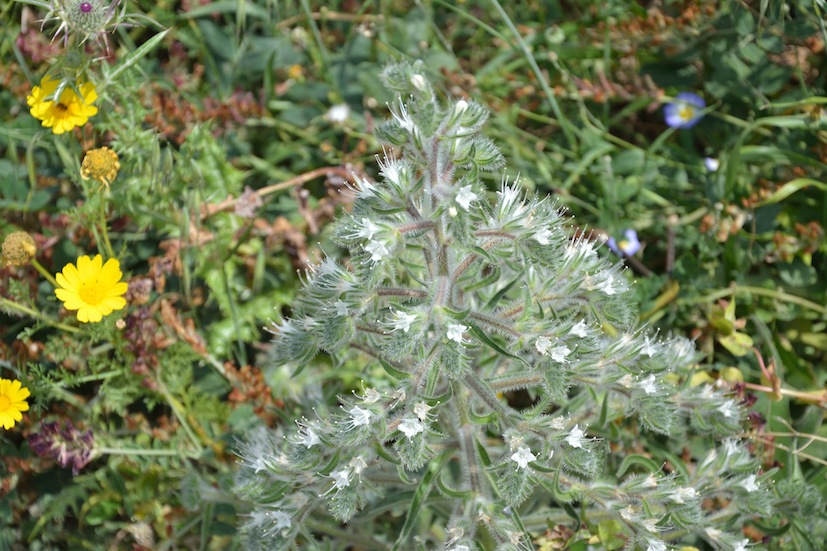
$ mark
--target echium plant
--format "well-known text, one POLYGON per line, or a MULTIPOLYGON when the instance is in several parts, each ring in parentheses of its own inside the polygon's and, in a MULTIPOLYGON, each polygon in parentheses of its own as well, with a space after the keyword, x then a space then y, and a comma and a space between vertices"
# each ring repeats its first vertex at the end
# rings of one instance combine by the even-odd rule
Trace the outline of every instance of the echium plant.
POLYGON ((492 202, 480 178, 481 171, 501 170, 505 161, 494 143, 479 134, 488 112, 478 102, 463 100, 442 104, 416 64, 388 66, 381 77, 399 97, 378 136, 399 151, 380 160, 381 182, 356 178, 352 211, 334 223, 334 236, 350 253, 346 263, 327 257, 311 270, 290 318, 273 327, 276 361, 305 368, 321 350, 338 362, 362 362, 366 367, 382 365, 386 374, 327 408, 321 399, 291 427, 254 433, 242 447, 236 493, 255 504, 244 524, 252 549, 313 549, 322 543, 340 549, 532 549, 542 536, 559 539, 558 546, 591 536, 608 548, 663 550, 685 543, 722 549, 743 549, 749 541, 740 532, 746 519, 770 511, 769 477, 737 439, 743 411, 721 388, 689 385, 691 370, 698 358, 690 341, 638 331, 622 264, 606 260, 590 237, 570 231, 570 220, 551 199, 528 199, 515 183, 504 182, 492 202), (684 445, 691 431, 710 442, 693 461, 684 445))

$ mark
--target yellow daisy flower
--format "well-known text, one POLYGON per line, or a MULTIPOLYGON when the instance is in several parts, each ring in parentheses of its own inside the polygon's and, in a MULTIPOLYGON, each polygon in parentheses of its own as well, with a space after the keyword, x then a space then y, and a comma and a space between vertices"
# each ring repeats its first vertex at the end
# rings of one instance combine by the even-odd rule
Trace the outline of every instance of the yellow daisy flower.
POLYGON ((128 288, 127 283, 120 281, 122 274, 118 260, 113 258, 103 263, 101 255, 97 254, 93 259, 85 255, 78 258, 77 267, 71 263, 67 264, 60 273, 56 274, 56 280, 59 286, 55 291, 57 298, 62 301, 66 310, 77 310, 77 319, 83 323, 100 321, 113 311, 125 308, 126 302, 123 296, 128 288))
POLYGON ((0 378, 0 425, 7 430, 13 428, 14 424, 22 420, 22 416, 21 412, 27 411, 29 407, 26 400, 30 395, 28 388, 22 387, 21 381, 0 378))
POLYGON ((98 98, 94 84, 90 82, 77 85, 82 97, 77 94, 70 86, 64 87, 57 102, 53 97, 61 81, 45 76, 41 81, 40 86, 35 86, 27 99, 31 115, 42 122, 42 126, 52 128, 53 134, 61 134, 71 130, 75 127, 84 125, 90 117, 95 115, 98 111, 97 107, 90 105, 98 98))

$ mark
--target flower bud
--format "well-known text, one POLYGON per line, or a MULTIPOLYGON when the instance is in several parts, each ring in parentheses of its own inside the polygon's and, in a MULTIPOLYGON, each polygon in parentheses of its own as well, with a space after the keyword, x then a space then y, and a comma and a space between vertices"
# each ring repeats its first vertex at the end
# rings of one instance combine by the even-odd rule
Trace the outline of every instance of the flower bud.
POLYGON ((427 91, 427 84, 423 76, 419 74, 413 74, 410 79, 411 83, 415 88, 421 92, 427 91))
POLYGON ((28 264, 35 256, 37 249, 35 242, 31 236, 25 232, 18 231, 8 234, 4 240, 2 246, 2 262, 4 266, 23 266, 28 264))

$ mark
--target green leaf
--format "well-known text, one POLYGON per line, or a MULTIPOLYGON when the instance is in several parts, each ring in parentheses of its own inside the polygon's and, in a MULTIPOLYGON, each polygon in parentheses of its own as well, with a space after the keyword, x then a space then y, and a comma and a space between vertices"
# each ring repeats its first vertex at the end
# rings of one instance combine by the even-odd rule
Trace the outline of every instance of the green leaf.
POLYGON ((408 378, 412 376, 411 374, 397 369, 392 366, 386 361, 380 357, 379 361, 382 366, 388 374, 398 379, 403 379, 408 378))
POLYGON ((618 469, 616 476, 619 478, 623 476, 630 467, 637 465, 642 467, 644 472, 649 473, 653 473, 660 470, 660 466, 653 460, 647 457, 638 454, 634 454, 626 457, 623 461, 618 469))
POLYGON ((443 468, 451 456, 451 452, 447 452, 438 458, 432 461, 415 492, 405 517, 405 522, 391 551, 399 551, 403 549, 407 549, 410 544, 411 536, 417 520, 420 509, 427 498, 430 494, 435 479, 439 473, 443 471, 443 468))
POLYGON ((779 188, 770 196, 756 205, 761 206, 777 203, 798 192, 811 186, 823 191, 827 191, 827 183, 822 182, 809 178, 798 178, 788 182, 779 188))
POLYGON ((519 361, 526 366, 531 367, 522 357, 512 354, 501 347, 487 336, 484 331, 474 324, 470 324, 470 331, 482 342, 500 354, 514 359, 519 361))

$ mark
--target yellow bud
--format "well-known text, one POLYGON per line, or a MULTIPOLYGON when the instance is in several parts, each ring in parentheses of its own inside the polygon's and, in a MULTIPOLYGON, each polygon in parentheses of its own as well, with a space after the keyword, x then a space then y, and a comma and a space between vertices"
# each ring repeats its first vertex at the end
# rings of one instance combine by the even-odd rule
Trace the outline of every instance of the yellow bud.
POLYGON ((738 368, 734 367, 726 367, 721 370, 720 375, 723 380, 729 383, 740 383, 744 382, 744 378, 742 372, 738 368))
POLYGON ((684 546, 680 548, 679 547, 679 551, 699 551, 698 548, 691 546, 684 546))
POLYGON ((698 386, 702 384, 709 383, 713 383, 714 379, 707 373, 703 371, 693 374, 690 380, 690 386, 698 386))
POLYGON ((35 242, 31 236, 25 232, 18 231, 8 234, 4 240, 2 246, 2 261, 4 266, 23 266, 28 264, 35 256, 37 249, 35 242))

